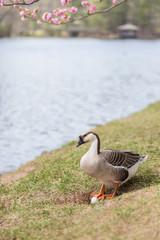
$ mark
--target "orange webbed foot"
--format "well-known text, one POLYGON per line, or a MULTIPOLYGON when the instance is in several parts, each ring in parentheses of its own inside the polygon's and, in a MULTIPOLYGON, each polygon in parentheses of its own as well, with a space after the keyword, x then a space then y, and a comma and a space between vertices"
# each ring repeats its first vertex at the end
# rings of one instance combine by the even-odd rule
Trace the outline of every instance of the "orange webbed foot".
POLYGON ((105 190, 105 185, 102 185, 101 189, 99 193, 91 193, 90 195, 99 199, 100 200, 104 200, 105 198, 110 199, 114 198, 116 195, 119 184, 118 182, 116 183, 115 184, 115 189, 113 194, 104 194, 106 193, 105 190))

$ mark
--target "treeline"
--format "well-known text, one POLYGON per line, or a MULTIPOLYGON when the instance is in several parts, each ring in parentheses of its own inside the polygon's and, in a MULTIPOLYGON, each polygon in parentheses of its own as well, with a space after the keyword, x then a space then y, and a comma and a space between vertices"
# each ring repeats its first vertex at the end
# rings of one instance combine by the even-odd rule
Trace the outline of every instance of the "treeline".
MULTIPOLYGON (((142 34, 147 37, 160 37, 160 0, 128 0, 127 2, 120 6, 105 14, 98 14, 90 17, 82 21, 76 22, 72 25, 82 27, 98 30, 105 31, 112 33, 116 33, 117 27, 126 23, 132 23, 140 27, 142 34)), ((16 9, 10 9, 4 8, 0 10, 0 37, 15 34, 18 32, 17 29, 21 29, 28 28, 33 29, 36 25, 32 21, 21 22, 20 18, 17 13, 16 9)), ((52 11, 52 9, 57 7, 60 1, 61 0, 42 0, 39 4, 41 9, 48 10, 52 11)), ((110 6, 112 2, 111 0, 104 0, 100 3, 98 3, 101 8, 104 9, 110 6)), ((47 26, 47 28, 55 29, 58 26, 47 26)), ((73 0, 76 6, 77 0, 73 0)), ((42 24, 39 28, 43 28, 42 24)), ((69 25, 65 25, 66 29, 69 25)))
MULTIPOLYGON (((141 31, 144 33, 156 36, 160 34, 160 0, 152 0, 154 1, 148 0, 128 0, 128 2, 114 9, 106 14, 94 16, 85 20, 85 24, 86 24, 91 27, 102 28, 100 29, 113 32, 117 31, 117 27, 124 24, 129 22, 130 23, 134 24, 140 27, 141 31)), ((103 3, 103 8, 106 3, 107 2, 103 3)))

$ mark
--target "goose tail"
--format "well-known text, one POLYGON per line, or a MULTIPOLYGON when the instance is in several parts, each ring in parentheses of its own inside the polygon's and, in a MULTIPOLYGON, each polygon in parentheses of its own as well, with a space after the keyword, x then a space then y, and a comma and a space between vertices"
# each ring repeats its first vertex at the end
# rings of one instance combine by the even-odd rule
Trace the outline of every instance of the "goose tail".
POLYGON ((141 156, 139 160, 141 161, 139 162, 143 162, 147 160, 148 156, 146 155, 142 155, 144 156, 141 156))

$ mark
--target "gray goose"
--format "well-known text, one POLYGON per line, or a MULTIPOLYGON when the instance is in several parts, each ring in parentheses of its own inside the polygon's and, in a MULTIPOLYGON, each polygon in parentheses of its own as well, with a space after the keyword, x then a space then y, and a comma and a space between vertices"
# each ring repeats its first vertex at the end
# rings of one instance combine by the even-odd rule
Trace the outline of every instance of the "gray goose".
POLYGON ((87 132, 79 137, 79 141, 76 147, 77 147, 85 143, 90 142, 91 146, 87 153, 81 158, 80 162, 80 166, 84 172, 90 176, 96 178, 103 184, 99 193, 92 193, 91 196, 97 197, 100 201, 100 199, 104 200, 104 198, 112 198, 116 196, 117 191, 118 187, 128 181, 136 172, 138 170, 139 164, 147 159, 147 156, 141 156, 137 153, 132 153, 135 151, 127 150, 117 150, 107 149, 100 151, 100 141, 99 137, 96 133, 92 132, 87 132), (113 194, 105 195, 105 187, 106 185, 109 189, 114 188, 113 194))

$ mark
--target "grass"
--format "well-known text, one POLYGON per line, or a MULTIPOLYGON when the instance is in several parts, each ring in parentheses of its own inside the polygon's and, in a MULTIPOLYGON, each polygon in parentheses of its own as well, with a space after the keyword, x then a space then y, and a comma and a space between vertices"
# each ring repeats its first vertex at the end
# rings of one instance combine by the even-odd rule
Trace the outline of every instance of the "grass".
POLYGON ((124 240, 160 239, 160 232, 159 228, 160 224, 160 179, 159 175, 160 159, 160 102, 151 105, 146 109, 129 117, 111 122, 103 126, 99 126, 93 130, 98 133, 101 139, 101 148, 126 149, 134 149, 143 154, 148 154, 148 160, 140 165, 139 170, 133 178, 119 189, 118 195, 115 199, 102 201, 94 205, 89 205, 89 193, 100 189, 101 184, 95 179, 89 177, 80 169, 79 164, 80 159, 90 146, 86 144, 76 149, 74 140, 62 148, 49 153, 45 153, 16 171, 1 176, 0 193, 0 239, 6 240, 11 239, 47 239, 66 240, 77 239, 124 240))

